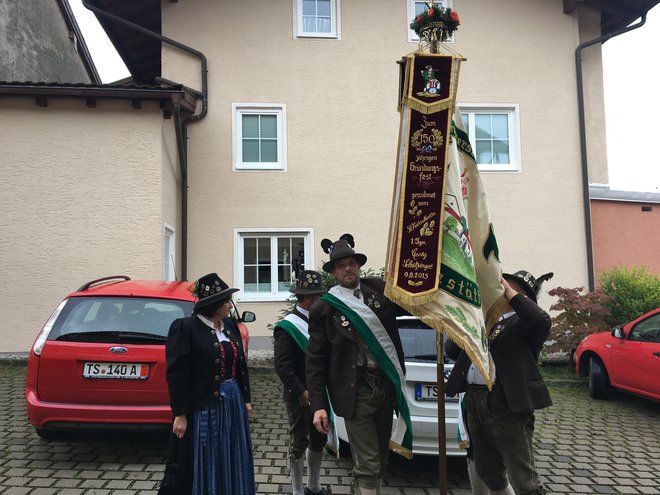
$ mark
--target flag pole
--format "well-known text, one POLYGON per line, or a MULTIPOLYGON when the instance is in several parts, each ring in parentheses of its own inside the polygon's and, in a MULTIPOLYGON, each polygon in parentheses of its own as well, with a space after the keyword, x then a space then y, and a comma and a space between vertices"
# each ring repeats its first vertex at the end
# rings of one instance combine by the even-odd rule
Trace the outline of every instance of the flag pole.
POLYGON ((447 495, 447 473, 446 450, 446 434, 445 411, 445 397, 444 374, 443 341, 443 334, 436 331, 437 361, 437 395, 438 439, 439 484, 440 495, 447 495))

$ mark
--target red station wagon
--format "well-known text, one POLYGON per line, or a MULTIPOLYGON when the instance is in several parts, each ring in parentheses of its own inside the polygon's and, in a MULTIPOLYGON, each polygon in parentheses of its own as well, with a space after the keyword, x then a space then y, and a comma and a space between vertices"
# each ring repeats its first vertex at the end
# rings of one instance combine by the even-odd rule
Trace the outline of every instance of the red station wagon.
MULTIPOLYGON (((171 321, 191 314, 195 299, 189 290, 190 282, 176 282, 131 280, 125 276, 113 276, 89 282, 63 300, 45 324, 32 347, 28 361, 26 387, 26 406, 28 419, 41 437, 58 430, 81 428, 99 429, 122 428, 160 429, 168 427, 172 419, 166 381, 165 342, 171 321)), ((244 322, 255 321, 254 313, 246 312, 239 318, 235 306, 232 315, 238 322, 246 354, 248 345, 248 331, 244 322)))

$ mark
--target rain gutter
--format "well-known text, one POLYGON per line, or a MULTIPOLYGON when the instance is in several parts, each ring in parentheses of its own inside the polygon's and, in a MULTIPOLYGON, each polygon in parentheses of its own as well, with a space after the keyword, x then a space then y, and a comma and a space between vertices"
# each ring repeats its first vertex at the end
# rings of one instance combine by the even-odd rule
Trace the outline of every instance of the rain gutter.
POLYGON ((207 76, 208 68, 207 58, 202 52, 156 32, 147 29, 141 26, 90 4, 90 0, 82 0, 83 5, 97 15, 128 27, 136 31, 179 49, 199 59, 201 64, 202 100, 202 107, 200 112, 181 119, 180 105, 175 103, 174 108, 174 120, 177 139, 177 149, 179 160, 181 176, 181 187, 182 201, 181 212, 182 216, 181 223, 181 269, 180 280, 187 280, 187 230, 188 224, 187 219, 188 203, 187 128, 190 123, 201 120, 206 116, 208 109, 208 80, 207 76))
POLYGON ((645 25, 647 12, 644 12, 641 16, 641 21, 637 24, 620 29, 585 42, 579 45, 575 51, 575 56, 577 80, 579 122, 580 141, 583 200, 586 237, 587 261, 589 291, 593 291, 595 287, 593 247, 590 205, 588 164, 586 134, 586 127, 583 80, 582 69, 582 60, 581 53, 583 49, 598 43, 603 43, 612 38, 645 25))

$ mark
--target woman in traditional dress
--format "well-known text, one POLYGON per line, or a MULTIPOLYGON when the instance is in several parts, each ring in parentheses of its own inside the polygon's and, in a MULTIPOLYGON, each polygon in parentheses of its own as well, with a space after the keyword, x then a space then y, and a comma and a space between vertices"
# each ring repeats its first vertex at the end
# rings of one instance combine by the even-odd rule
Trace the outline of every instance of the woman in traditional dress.
POLYGON ((175 320, 171 325, 166 343, 167 379, 173 416, 173 441, 178 444, 177 484, 181 492, 196 495, 255 495, 253 456, 248 419, 252 409, 248 372, 239 330, 233 319, 229 317, 232 294, 239 289, 230 288, 215 272, 202 277, 195 283, 193 293, 197 297, 192 316, 175 320))

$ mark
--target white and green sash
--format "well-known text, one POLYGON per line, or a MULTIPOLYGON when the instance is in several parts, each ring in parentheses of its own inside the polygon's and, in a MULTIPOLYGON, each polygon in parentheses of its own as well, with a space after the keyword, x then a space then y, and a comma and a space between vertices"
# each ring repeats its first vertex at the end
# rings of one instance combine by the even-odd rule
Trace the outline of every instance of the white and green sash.
POLYGON ((288 313, 281 321, 276 324, 276 327, 279 327, 285 330, 294 340, 304 353, 309 339, 308 324, 301 317, 293 313, 288 313))
POLYGON ((405 377, 393 342, 379 318, 369 307, 356 298, 346 297, 340 291, 337 285, 320 298, 345 315, 364 341, 379 367, 394 386, 399 417, 395 420, 389 446, 391 450, 407 458, 412 458, 412 442, 413 436, 409 408, 404 390, 405 382, 405 377))
POLYGON ((458 394, 459 405, 458 410, 457 433, 457 438, 460 448, 466 449, 470 447, 470 439, 467 427, 466 415, 465 392, 458 394))
MULTIPOLYGON (((289 313, 275 325, 288 333, 305 354, 309 338, 308 323, 299 316, 293 313, 289 313)), ((328 395, 329 410, 328 414, 330 426, 330 432, 328 433, 326 443, 328 448, 332 450, 335 455, 339 458, 339 438, 335 427, 334 414, 330 400, 328 395)))

